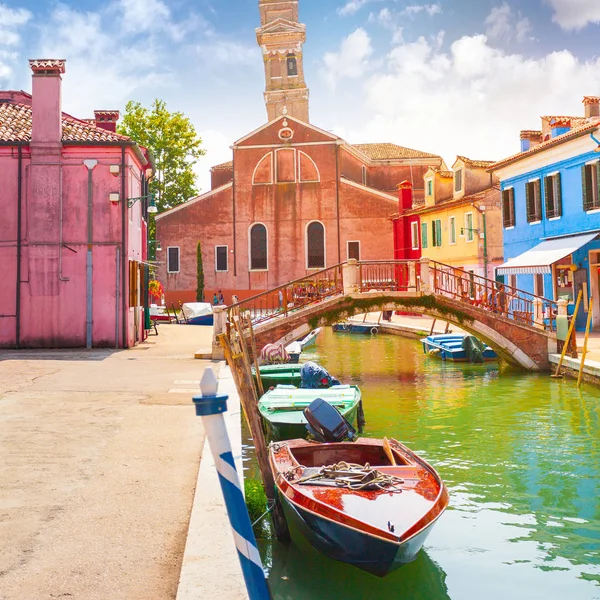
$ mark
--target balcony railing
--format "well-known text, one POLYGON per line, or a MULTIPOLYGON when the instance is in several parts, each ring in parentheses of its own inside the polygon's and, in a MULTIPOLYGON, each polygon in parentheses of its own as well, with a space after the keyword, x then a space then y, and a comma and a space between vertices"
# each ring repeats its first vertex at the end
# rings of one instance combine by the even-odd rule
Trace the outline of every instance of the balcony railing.
POLYGON ((373 290, 390 291, 417 291, 418 287, 418 283, 419 269, 420 265, 419 261, 363 261, 359 263, 359 288, 361 292, 373 290))

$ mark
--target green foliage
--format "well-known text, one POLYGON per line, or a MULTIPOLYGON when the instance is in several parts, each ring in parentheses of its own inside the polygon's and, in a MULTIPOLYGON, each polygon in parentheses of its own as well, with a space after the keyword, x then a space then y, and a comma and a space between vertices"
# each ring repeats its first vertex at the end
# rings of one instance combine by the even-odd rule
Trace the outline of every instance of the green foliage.
POLYGON ((159 213, 181 204, 198 194, 193 167, 198 158, 204 155, 206 151, 201 148, 202 142, 189 118, 180 112, 169 112, 164 101, 156 99, 150 109, 143 107, 140 102, 131 101, 127 103, 125 116, 117 131, 128 136, 140 145, 149 149, 154 157, 156 165, 156 173, 150 184, 150 192, 154 194, 159 213))
POLYGON ((204 277, 203 262, 201 247, 201 243, 198 241, 197 248, 197 279, 196 302, 204 302, 204 287, 205 281, 204 277))
MULTIPOLYGON (((251 523, 255 522, 264 514, 267 509, 267 498, 263 486, 261 482, 253 479, 245 479, 244 483, 245 493, 245 499, 251 523)), ((253 527, 256 537, 261 538, 270 539, 272 536, 270 524, 270 520, 266 517, 253 527)))
POLYGON ((472 323, 474 319, 462 311, 446 306, 438 301, 434 294, 425 296, 401 298, 402 297, 383 296, 372 298, 357 298, 346 297, 342 303, 336 308, 311 318, 308 322, 313 330, 320 324, 331 325, 354 315, 371 312, 375 309, 380 310, 387 305, 393 304, 398 307, 411 308, 422 308, 439 313, 442 317, 459 324, 472 323))

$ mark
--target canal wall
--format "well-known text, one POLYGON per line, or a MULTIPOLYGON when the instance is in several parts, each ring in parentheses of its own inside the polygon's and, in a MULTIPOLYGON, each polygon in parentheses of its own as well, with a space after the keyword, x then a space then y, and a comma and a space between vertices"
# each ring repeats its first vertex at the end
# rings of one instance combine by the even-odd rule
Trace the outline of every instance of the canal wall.
MULTIPOLYGON (((600 386, 600 362, 591 360, 586 360, 584 366, 582 378, 585 382, 600 386)), ((581 362, 580 358, 575 359, 570 357, 565 357, 560 371, 566 376, 570 378, 578 378, 581 362)), ((549 362, 554 366, 559 364, 560 358, 560 354, 549 354, 549 362)))
MULTIPOLYGON (((204 443, 180 577, 176 600, 247 600, 248 597, 221 490, 213 457, 207 439, 204 443)), ((228 409, 224 416, 238 473, 242 479, 241 411, 239 397, 229 367, 221 362, 219 372, 219 393, 229 395, 228 409)), ((190 397, 190 418, 194 418, 192 402, 190 397)))

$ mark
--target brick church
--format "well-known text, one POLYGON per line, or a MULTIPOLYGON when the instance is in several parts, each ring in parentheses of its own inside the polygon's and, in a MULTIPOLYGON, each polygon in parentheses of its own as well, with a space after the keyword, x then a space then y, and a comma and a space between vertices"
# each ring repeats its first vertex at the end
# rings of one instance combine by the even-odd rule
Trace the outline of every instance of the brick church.
POLYGON ((201 244, 205 282, 205 299, 210 302, 216 290, 222 290, 227 304, 234 293, 242 299, 352 258, 363 260, 390 260, 394 257, 392 217, 398 210, 398 184, 406 180, 412 183, 416 202, 424 197, 423 176, 430 169, 447 168, 440 156, 390 143, 351 144, 309 122, 309 93, 304 76, 302 51, 307 29, 299 20, 297 0, 259 0, 261 27, 256 30, 258 43, 263 53, 266 82, 265 100, 268 122, 236 141, 232 147, 234 160, 211 168, 211 191, 157 216, 155 231, 163 251, 157 276, 164 286, 167 302, 195 301, 197 285, 197 243, 201 244))

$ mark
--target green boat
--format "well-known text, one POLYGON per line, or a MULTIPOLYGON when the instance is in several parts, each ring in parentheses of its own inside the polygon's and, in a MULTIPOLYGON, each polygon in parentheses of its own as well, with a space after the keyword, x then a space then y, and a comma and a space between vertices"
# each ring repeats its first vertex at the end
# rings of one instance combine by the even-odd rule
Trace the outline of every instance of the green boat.
POLYGON ((361 393, 357 386, 343 385, 338 385, 325 389, 299 389, 289 385, 279 385, 274 389, 267 392, 259 401, 258 406, 269 436, 274 441, 301 438, 307 438, 306 421, 303 411, 314 399, 321 398, 336 407, 350 423, 355 424, 361 397, 361 393))
MULTIPOLYGON (((301 380, 301 364, 295 364, 288 363, 284 364, 264 365, 259 367, 264 391, 281 384, 286 385, 300 386, 301 380)), ((254 379, 256 380, 256 373, 254 367, 252 371, 254 379)))

